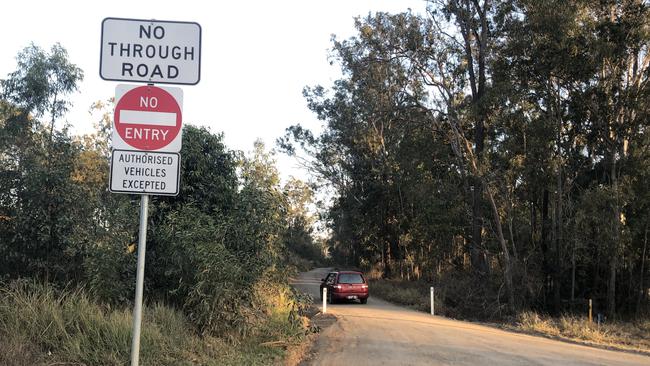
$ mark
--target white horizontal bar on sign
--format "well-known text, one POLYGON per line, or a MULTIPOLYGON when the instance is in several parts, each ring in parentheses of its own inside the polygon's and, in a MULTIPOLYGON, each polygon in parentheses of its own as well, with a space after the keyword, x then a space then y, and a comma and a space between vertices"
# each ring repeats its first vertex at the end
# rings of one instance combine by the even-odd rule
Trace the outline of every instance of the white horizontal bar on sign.
POLYGON ((120 110, 120 123, 125 124, 142 124, 164 126, 176 126, 176 120, 177 116, 176 113, 143 111, 133 110, 120 110))

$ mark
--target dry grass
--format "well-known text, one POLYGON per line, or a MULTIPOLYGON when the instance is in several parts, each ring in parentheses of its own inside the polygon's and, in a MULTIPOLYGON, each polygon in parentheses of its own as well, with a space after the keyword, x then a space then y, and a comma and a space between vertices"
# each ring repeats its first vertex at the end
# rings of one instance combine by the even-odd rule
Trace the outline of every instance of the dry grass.
MULTIPOLYGON (((127 365, 130 355, 131 329, 131 309, 114 309, 96 302, 80 290, 60 291, 31 282, 19 281, 0 287, 0 365, 48 365, 57 364, 80 365, 127 365)), ((140 357, 142 365, 267 365, 271 363, 282 363, 286 355, 286 346, 298 344, 303 341, 305 332, 301 319, 290 321, 289 316, 292 305, 287 293, 281 293, 268 299, 269 311, 265 321, 257 325, 256 331, 247 337, 236 341, 236 346, 230 341, 214 337, 199 335, 181 312, 165 305, 156 304, 143 308, 143 319, 140 357)))
MULTIPOLYGON (((486 313, 495 313, 495 311, 489 310, 483 302, 476 301, 476 295, 472 295, 473 292, 461 282, 457 282, 455 286, 450 282, 435 288, 435 314, 456 319, 475 320, 495 320, 482 315, 486 313), (481 308, 483 311, 475 311, 474 308, 481 308)), ((430 284, 422 281, 414 281, 395 279, 371 279, 369 284, 371 296, 376 296, 392 303, 405 306, 419 311, 430 312, 430 284)))
MULTIPOLYGON (((650 355, 650 319, 640 320, 632 322, 609 321, 602 324, 591 323, 584 317, 566 315, 559 317, 542 316, 534 312, 521 312, 512 323, 481 318, 473 320, 490 320, 492 325, 510 330, 551 337, 557 339, 608 348, 638 352, 650 355)), ((428 289, 425 285, 412 281, 383 280, 378 279, 371 281, 370 288, 372 296, 377 296, 393 303, 410 307, 422 311, 429 311, 429 296, 428 289)), ((445 316, 449 316, 455 312, 441 300, 446 297, 440 297, 436 291, 436 313, 445 316)))
POLYGON ((567 315, 557 318, 542 316, 534 312, 524 312, 519 315, 515 324, 505 328, 567 340, 583 343, 650 354, 650 320, 640 320, 633 322, 607 322, 600 325, 589 322, 587 318, 567 315))
MULTIPOLYGON (((376 296, 393 303, 407 306, 414 309, 422 311, 429 311, 430 305, 429 292, 428 288, 424 287, 420 284, 412 281, 388 280, 379 279, 370 281, 370 290, 372 296, 376 296)), ((442 310, 442 306, 438 310, 442 310)))

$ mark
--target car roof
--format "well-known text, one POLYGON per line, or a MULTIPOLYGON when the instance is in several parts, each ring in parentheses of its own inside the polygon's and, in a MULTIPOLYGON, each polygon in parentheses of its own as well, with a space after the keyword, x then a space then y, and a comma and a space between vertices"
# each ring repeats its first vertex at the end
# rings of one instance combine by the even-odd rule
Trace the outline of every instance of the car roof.
POLYGON ((332 271, 334 272, 329 272, 331 273, 348 274, 362 274, 362 272, 358 271, 332 271))

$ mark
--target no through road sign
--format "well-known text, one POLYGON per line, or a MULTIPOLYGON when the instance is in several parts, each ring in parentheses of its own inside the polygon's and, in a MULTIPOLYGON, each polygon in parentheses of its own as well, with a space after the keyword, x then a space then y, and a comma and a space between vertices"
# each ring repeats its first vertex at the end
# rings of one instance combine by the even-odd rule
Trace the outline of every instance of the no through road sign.
POLYGON ((100 76, 105 80, 142 82, 151 83, 195 85, 200 81, 201 51, 201 26, 197 23, 191 22, 112 18, 106 18, 102 23, 100 62, 100 76))

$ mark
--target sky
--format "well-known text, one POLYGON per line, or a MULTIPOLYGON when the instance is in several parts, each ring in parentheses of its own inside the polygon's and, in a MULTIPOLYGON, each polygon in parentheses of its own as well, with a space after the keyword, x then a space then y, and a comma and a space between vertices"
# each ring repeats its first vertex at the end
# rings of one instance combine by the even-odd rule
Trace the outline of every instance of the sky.
MULTIPOLYGON (((307 107, 302 91, 305 86, 322 85, 328 87, 341 76, 339 65, 330 65, 328 58, 332 34, 343 40, 355 35, 354 18, 379 11, 397 13, 411 9, 416 13, 425 13, 425 0, 329 0, 169 1, 165 0, 59 1, 20 0, 3 3, 4 16, 0 24, 3 45, 0 51, 0 79, 16 69, 16 55, 31 43, 48 50, 56 41, 68 50, 70 60, 84 71, 85 76, 78 92, 71 96, 73 107, 64 119, 70 123, 72 134, 92 133, 95 121, 88 111, 93 102, 113 97, 119 82, 105 81, 99 75, 101 23, 104 18, 109 17, 197 22, 202 26, 201 79, 198 85, 183 87, 183 123, 209 127, 213 133, 224 132, 227 148, 245 151, 252 151, 254 140, 259 139, 265 142, 267 149, 274 148, 276 138, 281 137, 288 126, 299 123, 318 132, 321 124, 307 107)), ((291 158, 278 154, 277 162, 283 181, 292 175, 302 179, 309 179, 291 158)))

